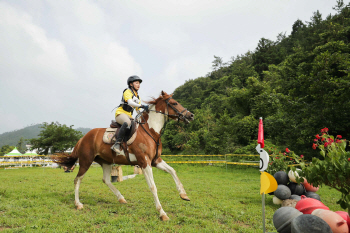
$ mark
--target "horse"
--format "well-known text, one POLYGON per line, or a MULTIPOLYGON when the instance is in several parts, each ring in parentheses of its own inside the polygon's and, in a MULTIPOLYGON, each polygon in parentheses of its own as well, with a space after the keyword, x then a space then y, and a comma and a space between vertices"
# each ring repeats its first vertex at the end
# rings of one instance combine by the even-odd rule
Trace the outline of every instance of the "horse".
POLYGON ((156 208, 159 212, 160 219, 164 221, 169 220, 169 218, 161 206, 153 176, 152 166, 171 174, 174 180, 180 196, 183 200, 190 201, 182 184, 177 175, 175 170, 161 159, 162 145, 161 138, 166 122, 171 119, 189 123, 194 120, 194 115, 175 100, 172 98, 173 94, 170 95, 162 91, 159 97, 147 102, 149 105, 149 112, 143 111, 140 115, 138 123, 140 127, 136 131, 137 135, 133 143, 127 147, 127 151, 122 151, 122 153, 117 155, 114 151, 111 150, 110 145, 103 142, 102 138, 106 128, 96 128, 91 130, 78 141, 73 151, 70 155, 64 154, 57 154, 51 157, 53 161, 61 165, 70 168, 75 164, 78 159, 80 167, 74 182, 75 188, 75 205, 78 210, 83 209, 83 205, 79 199, 79 187, 86 172, 94 161, 103 167, 103 181, 116 196, 120 203, 127 203, 124 197, 110 181, 110 177, 113 164, 126 165, 137 165, 141 167, 147 183, 153 195, 156 208))

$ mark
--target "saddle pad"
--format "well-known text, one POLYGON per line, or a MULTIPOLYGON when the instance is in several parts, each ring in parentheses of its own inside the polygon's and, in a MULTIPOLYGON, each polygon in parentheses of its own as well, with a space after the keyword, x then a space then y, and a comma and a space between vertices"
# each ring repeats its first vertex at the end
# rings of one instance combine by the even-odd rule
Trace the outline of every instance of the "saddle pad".
POLYGON ((137 135, 137 129, 139 124, 135 124, 136 126, 134 131, 133 129, 134 133, 127 142, 127 145, 131 145, 134 141, 137 135))
MULTIPOLYGON (((115 138, 116 131, 120 128, 107 128, 103 136, 103 142, 107 144, 114 144, 116 141, 116 136, 115 138)), ((132 131, 134 132, 128 140, 128 138, 124 139, 129 141, 126 142, 128 146, 129 145, 133 143, 137 135, 137 132, 138 124, 135 124, 135 130, 132 131)))
POLYGON ((103 136, 103 142, 107 144, 114 144, 116 140, 116 138, 114 136, 118 128, 107 128, 103 136))

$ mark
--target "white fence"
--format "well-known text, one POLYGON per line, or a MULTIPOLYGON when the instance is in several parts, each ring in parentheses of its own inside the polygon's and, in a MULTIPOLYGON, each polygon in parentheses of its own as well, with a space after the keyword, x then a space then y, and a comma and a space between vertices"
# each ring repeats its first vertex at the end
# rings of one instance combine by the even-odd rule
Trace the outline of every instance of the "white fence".
POLYGON ((32 167, 37 166, 54 167, 58 167, 58 164, 54 163, 51 159, 46 156, 18 156, 14 157, 2 156, 0 158, 0 167, 32 167))

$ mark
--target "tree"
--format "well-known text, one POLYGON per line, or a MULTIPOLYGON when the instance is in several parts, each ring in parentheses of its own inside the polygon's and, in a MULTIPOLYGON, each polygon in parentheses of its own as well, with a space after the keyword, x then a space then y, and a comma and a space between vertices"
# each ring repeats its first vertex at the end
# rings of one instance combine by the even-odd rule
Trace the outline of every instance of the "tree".
POLYGON ((212 65, 212 69, 215 71, 219 69, 223 66, 224 62, 223 64, 223 59, 221 57, 217 56, 214 55, 214 59, 215 58, 212 65))
POLYGON ((255 52, 252 57, 253 59, 253 64, 257 73, 261 76, 262 74, 263 76, 263 71, 264 71, 268 70, 268 66, 272 64, 279 64, 283 59, 283 55, 285 52, 280 50, 282 49, 277 46, 278 43, 265 38, 261 38, 259 41, 258 45, 255 52))
POLYGON ((298 19, 299 20, 295 21, 292 27, 292 31, 291 33, 292 37, 295 37, 297 34, 298 33, 302 30, 301 29, 305 27, 305 25, 302 21, 298 19))
POLYGON ((21 137, 16 146, 19 152, 24 153, 26 149, 25 142, 26 140, 22 137, 21 137))
POLYGON ((62 125, 57 122, 56 123, 52 122, 51 124, 44 122, 42 128, 41 132, 38 134, 39 138, 35 138, 29 140, 32 146, 31 149, 37 149, 39 154, 48 154, 50 149, 52 153, 63 152, 74 147, 76 143, 83 135, 81 132, 73 129, 73 125, 69 126, 69 127, 64 124, 62 125))
POLYGON ((10 152, 16 147, 13 146, 5 145, 1 147, 0 152, 0 156, 4 156, 6 154, 10 152))
POLYGON ((337 5, 332 8, 332 9, 337 11, 339 14, 341 12, 345 5, 343 1, 344 0, 337 0, 337 5))

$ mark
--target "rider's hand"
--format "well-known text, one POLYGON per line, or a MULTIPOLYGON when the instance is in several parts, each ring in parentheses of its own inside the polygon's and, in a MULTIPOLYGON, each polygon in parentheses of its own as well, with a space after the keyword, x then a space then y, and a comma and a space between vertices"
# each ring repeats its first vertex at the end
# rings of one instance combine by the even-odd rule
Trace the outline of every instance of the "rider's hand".
POLYGON ((142 108, 146 111, 149 111, 149 106, 147 105, 141 105, 140 108, 142 108))

